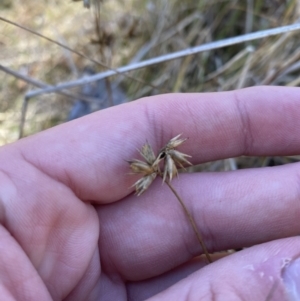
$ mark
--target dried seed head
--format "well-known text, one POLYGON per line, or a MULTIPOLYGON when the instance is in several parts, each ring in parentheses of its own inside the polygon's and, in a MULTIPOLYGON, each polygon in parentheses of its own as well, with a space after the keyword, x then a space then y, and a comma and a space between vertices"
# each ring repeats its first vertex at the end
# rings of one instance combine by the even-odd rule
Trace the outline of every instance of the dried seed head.
POLYGON ((175 162, 177 164, 182 168, 184 168, 183 164, 193 165, 185 158, 189 157, 187 158, 192 157, 188 155, 180 152, 176 150, 169 150, 168 153, 172 158, 175 162))
POLYGON ((139 196, 145 191, 146 191, 156 177, 157 175, 157 173, 152 173, 152 174, 145 176, 140 179, 134 184, 137 196, 139 196))
POLYGON ((177 166, 184 168, 183 164, 193 165, 185 158, 192 157, 188 155, 175 150, 175 148, 179 146, 188 139, 180 139, 181 134, 180 134, 170 140, 169 141, 166 145, 160 152, 158 156, 158 158, 163 158, 165 162, 164 169, 163 181, 165 181, 168 177, 170 181, 171 181, 173 177, 177 176, 178 174, 177 166))
POLYGON ((127 161, 130 165, 130 167, 134 174, 135 173, 141 173, 145 175, 148 175, 154 172, 153 167, 150 165, 142 161, 135 159, 133 160, 127 161))
POLYGON ((146 144, 142 146, 142 148, 140 152, 140 153, 144 158, 148 164, 152 165, 155 162, 156 158, 152 149, 149 143, 147 141, 146 144))
POLYGON ((180 134, 170 140, 167 144, 165 148, 166 150, 173 149, 179 146, 184 142, 188 139, 187 138, 185 139, 179 139, 182 134, 180 134))
POLYGON ((140 153, 146 162, 136 159, 128 161, 128 162, 133 173, 139 173, 144 176, 134 184, 136 192, 138 196, 142 194, 145 190, 147 190, 156 177, 158 175, 162 174, 159 166, 161 161, 164 160, 163 183, 168 179, 170 181, 178 175, 177 165, 184 168, 183 164, 193 165, 186 158, 191 157, 174 149, 180 145, 188 139, 180 139, 181 134, 169 140, 169 141, 164 148, 162 148, 157 157, 155 155, 149 143, 147 141, 140 151, 140 153))
POLYGON ((174 161, 170 155, 166 153, 165 162, 163 177, 163 181, 164 183, 167 177, 171 182, 172 178, 177 176, 178 174, 177 168, 174 161))
POLYGON ((156 177, 160 172, 159 168, 159 164, 160 160, 157 160, 151 147, 149 143, 147 142, 142 148, 140 152, 140 153, 146 161, 146 162, 135 159, 128 161, 130 165, 131 170, 135 173, 138 173, 143 174, 143 177, 136 182, 133 186, 135 186, 135 189, 138 196, 141 195, 144 191, 148 189, 148 188, 156 177))

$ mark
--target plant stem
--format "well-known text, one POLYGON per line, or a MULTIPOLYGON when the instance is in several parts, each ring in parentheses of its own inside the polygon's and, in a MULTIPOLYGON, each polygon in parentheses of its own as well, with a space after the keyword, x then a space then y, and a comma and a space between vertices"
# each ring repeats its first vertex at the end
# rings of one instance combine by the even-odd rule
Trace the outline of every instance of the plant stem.
POLYGON ((205 245, 201 235, 192 216, 189 212, 186 206, 183 201, 178 194, 174 188, 167 179, 165 182, 174 194, 180 203, 183 208, 185 213, 189 220, 193 228, 198 240, 200 244, 209 263, 212 263, 212 260, 205 245))

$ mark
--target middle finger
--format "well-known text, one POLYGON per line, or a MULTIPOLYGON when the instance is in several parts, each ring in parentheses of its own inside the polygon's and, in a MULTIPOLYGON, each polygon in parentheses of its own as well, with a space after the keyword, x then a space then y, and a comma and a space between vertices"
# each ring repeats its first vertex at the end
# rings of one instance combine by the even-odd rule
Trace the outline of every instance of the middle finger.
MULTIPOLYGON (((300 165, 298 163, 278 167, 242 170, 232 172, 210 173, 180 174, 180 178, 173 181, 173 185, 186 204, 198 227, 210 252, 246 247, 275 239, 296 235, 300 233, 299 217, 300 213, 299 190, 299 173, 300 165)), ((162 185, 159 178, 140 198, 133 195, 118 203, 99 207, 98 211, 101 224, 100 247, 102 251, 102 257, 113 263, 115 271, 122 274, 127 280, 139 280, 158 275, 171 269, 183 263, 202 252, 192 227, 175 197, 166 185, 162 185)))

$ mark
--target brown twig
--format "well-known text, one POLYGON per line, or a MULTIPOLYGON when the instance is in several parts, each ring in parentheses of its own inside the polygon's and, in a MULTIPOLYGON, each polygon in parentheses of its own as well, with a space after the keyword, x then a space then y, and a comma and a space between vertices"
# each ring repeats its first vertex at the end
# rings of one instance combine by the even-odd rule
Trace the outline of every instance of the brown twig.
POLYGON ((209 263, 212 263, 212 260, 209 254, 202 237, 199 230, 198 230, 195 222, 192 216, 188 210, 185 204, 176 191, 169 181, 170 180, 167 180, 165 181, 168 186, 176 197, 179 202, 184 210, 184 211, 190 222, 196 235, 198 240, 200 244, 209 263))

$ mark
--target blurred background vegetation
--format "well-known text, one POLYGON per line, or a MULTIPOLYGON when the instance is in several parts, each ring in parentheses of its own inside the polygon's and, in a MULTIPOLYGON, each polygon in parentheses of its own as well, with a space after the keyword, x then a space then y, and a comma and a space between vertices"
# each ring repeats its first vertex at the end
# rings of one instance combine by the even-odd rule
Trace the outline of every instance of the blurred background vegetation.
MULTIPOLYGON (((208 0, 195 1, 191 0, 126 0, 91 0, 91 9, 83 8, 83 1, 70 1, 47 0, 42 1, 0 0, 0 16, 42 34, 113 68, 206 43, 257 31, 299 22, 300 12, 299 0, 246 0, 242 1, 208 0)), ((140 82, 124 76, 115 76, 106 80, 106 87, 120 86, 129 101, 145 96, 168 92, 197 92, 222 91, 257 85, 275 85, 296 86, 300 85, 300 30, 250 42, 205 52, 126 73, 145 82, 140 82)), ((70 52, 53 43, 6 22, 0 20, 0 63, 22 74, 52 85, 81 77, 84 69, 88 66, 98 72, 108 70, 98 64, 93 64, 87 59, 70 52)), ((25 93, 34 87, 2 71, 0 71, 0 146, 18 139, 22 106, 25 93)), ((46 94, 30 99, 24 129, 25 136, 32 134, 66 121, 76 100, 56 94, 46 94)), ((266 158, 231 159, 202 166, 206 169, 215 170, 232 169, 255 166, 284 164, 298 159, 298 157, 288 158, 266 158)), ((80 93, 82 88, 76 88, 73 92, 80 93)))

